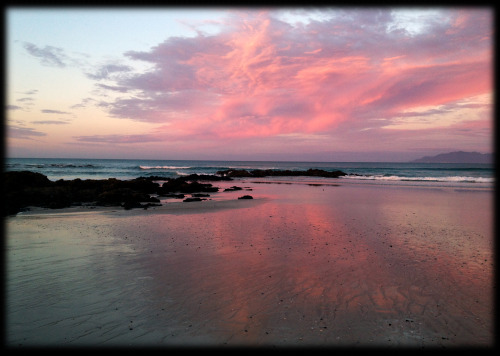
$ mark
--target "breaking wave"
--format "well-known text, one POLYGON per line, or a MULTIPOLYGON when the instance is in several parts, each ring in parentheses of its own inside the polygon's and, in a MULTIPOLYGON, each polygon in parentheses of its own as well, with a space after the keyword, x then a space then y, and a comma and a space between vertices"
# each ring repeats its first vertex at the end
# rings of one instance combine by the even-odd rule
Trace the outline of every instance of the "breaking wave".
POLYGON ((406 177, 393 175, 389 176, 379 175, 348 175, 340 178, 348 179, 367 180, 399 181, 417 181, 440 182, 456 182, 479 183, 494 183, 494 178, 482 177, 458 176, 434 177, 406 177))
POLYGON ((142 165, 138 167, 142 170, 159 170, 161 169, 168 170, 185 169, 189 169, 193 167, 187 166, 142 166, 142 165))

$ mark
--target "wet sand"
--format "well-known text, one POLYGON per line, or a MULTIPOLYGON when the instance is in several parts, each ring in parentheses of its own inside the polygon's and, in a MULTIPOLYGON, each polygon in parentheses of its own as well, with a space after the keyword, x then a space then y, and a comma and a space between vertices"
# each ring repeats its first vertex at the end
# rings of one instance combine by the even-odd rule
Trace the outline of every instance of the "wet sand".
POLYGON ((34 212, 6 218, 6 344, 13 347, 46 346, 265 346, 314 347, 318 346, 401 347, 491 347, 494 342, 493 272, 494 268, 493 227, 493 190, 383 186, 341 183, 331 185, 234 183, 230 185, 251 186, 252 192, 234 192, 230 201, 217 200, 188 203, 168 203, 161 207, 147 210, 95 209, 82 208, 34 212), (235 200, 243 194, 252 194, 254 200, 235 200))

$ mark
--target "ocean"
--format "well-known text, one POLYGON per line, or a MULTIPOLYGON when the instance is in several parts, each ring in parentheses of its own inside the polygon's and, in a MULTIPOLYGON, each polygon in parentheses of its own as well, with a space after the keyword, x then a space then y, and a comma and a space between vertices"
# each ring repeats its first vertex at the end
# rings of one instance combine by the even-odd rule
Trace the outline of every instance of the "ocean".
POLYGON ((83 179, 102 179, 115 178, 123 180, 133 179, 139 177, 159 176, 167 178, 175 178, 192 174, 215 174, 218 170, 235 169, 244 169, 248 170, 259 169, 294 170, 321 169, 327 171, 341 170, 349 175, 338 178, 298 177, 272 177, 273 180, 286 180, 331 181, 364 184, 419 185, 492 188, 494 183, 494 166, 490 164, 423 163, 365 162, 302 162, 280 161, 228 161, 188 160, 148 160, 126 159, 58 159, 36 158, 5 158, 4 171, 21 171, 25 170, 42 173, 54 181, 61 179, 70 180, 78 178, 83 179))

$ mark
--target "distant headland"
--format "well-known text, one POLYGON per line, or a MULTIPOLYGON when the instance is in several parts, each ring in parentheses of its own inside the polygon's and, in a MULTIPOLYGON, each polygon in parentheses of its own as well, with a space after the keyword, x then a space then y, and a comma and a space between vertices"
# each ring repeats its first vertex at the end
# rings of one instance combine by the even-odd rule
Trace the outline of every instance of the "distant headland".
POLYGON ((413 163, 488 163, 493 164, 493 154, 484 154, 476 152, 471 152, 457 151, 455 152, 445 153, 434 156, 427 156, 411 161, 413 163))

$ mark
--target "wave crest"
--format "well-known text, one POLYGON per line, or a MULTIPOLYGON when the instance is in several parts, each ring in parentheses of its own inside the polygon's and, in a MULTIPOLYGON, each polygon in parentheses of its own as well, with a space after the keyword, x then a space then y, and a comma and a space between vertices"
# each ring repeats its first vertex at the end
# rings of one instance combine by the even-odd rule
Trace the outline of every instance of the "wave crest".
POLYGON ((189 169, 193 167, 187 166, 142 166, 142 165, 138 167, 142 170, 158 170, 162 169, 166 170, 185 169, 189 169))
POLYGON ((391 175, 393 176, 373 175, 368 176, 354 175, 348 175, 340 178, 354 179, 365 180, 373 180, 396 181, 410 181, 449 182, 456 182, 479 183, 494 183, 494 178, 480 177, 458 176, 436 177, 406 177, 391 175))

